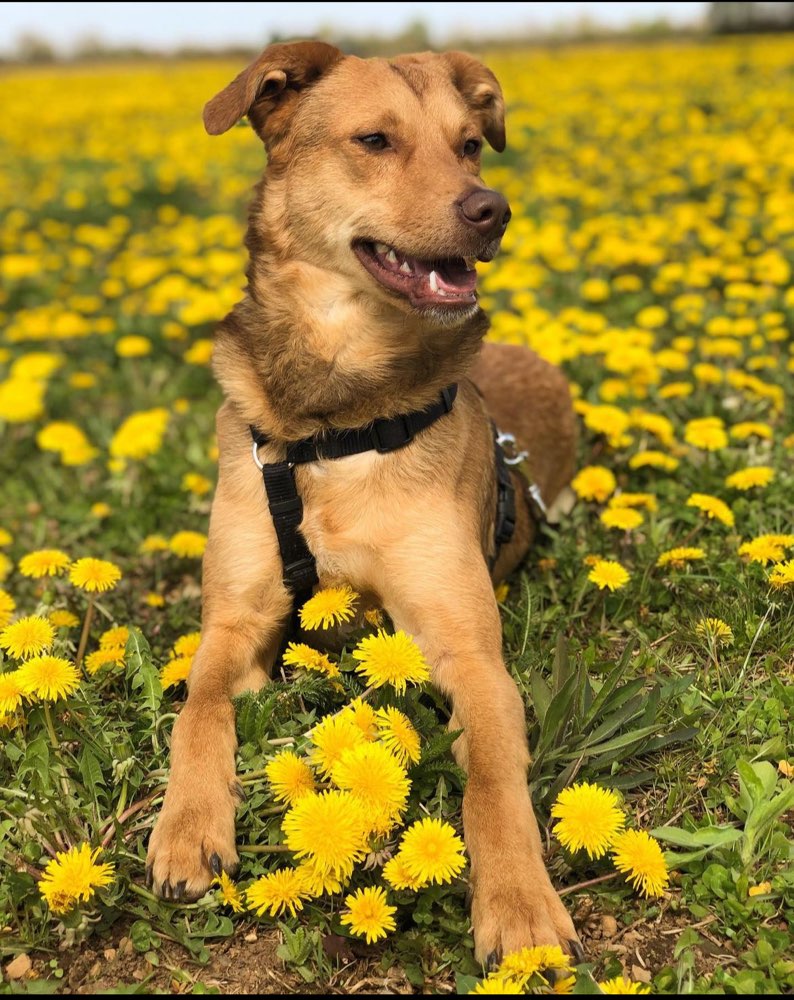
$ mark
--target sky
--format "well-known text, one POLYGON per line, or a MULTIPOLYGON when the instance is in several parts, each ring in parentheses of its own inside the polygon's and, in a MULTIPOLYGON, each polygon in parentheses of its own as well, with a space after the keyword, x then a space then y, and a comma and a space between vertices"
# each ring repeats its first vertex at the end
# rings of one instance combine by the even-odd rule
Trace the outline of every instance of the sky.
POLYGON ((0 3, 0 51, 11 51, 18 36, 29 31, 45 38, 62 53, 66 53, 81 39, 91 35, 111 44, 133 44, 164 50, 192 43, 204 46, 243 44, 252 47, 275 33, 300 36, 321 35, 323 29, 336 28, 353 34, 380 33, 389 35, 419 18, 429 27, 434 42, 442 43, 451 35, 493 34, 535 27, 548 29, 586 17, 613 27, 663 16, 676 23, 692 23, 700 18, 707 4, 696 2, 504 2, 410 3, 384 2, 362 3, 277 3, 264 1, 256 3, 228 2, 58 3, 50 2, 0 3))

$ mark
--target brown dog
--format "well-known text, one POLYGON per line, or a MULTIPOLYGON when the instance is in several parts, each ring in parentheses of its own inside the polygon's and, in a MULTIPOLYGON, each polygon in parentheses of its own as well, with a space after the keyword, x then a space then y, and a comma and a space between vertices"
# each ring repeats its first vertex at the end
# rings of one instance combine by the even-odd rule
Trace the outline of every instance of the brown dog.
POLYGON ((301 530, 316 560, 322 586, 347 582, 386 609, 396 626, 416 638, 433 670, 433 681, 452 701, 457 757, 468 773, 462 817, 470 860, 474 935, 479 959, 533 944, 554 943, 578 951, 576 932, 546 873, 526 782, 528 758, 524 706, 502 659, 501 625, 492 583, 519 565, 535 530, 525 501, 520 499, 515 535, 490 573, 486 559, 494 552, 495 468, 491 418, 530 452, 532 473, 546 503, 553 501, 572 475, 575 431, 568 389, 561 374, 524 348, 481 343, 488 324, 476 301, 474 260, 494 257, 509 217, 507 202, 479 180, 481 139, 501 151, 505 144, 503 96, 494 75, 473 57, 457 52, 365 60, 345 56, 329 44, 273 44, 204 108, 209 133, 224 133, 246 114, 267 148, 268 166, 251 208, 247 242, 251 258, 246 297, 220 325, 214 367, 226 397, 217 419, 220 471, 204 561, 202 642, 192 668, 188 700, 173 731, 171 781, 149 847, 149 876, 165 899, 194 898, 206 892, 214 873, 235 867, 235 731, 231 696, 266 683, 291 609, 275 532, 251 449, 249 423, 269 435, 261 460, 282 461, 285 443, 335 428, 359 428, 377 419, 424 409, 453 381, 461 385, 454 408, 402 449, 300 465, 294 472, 305 510, 301 530))

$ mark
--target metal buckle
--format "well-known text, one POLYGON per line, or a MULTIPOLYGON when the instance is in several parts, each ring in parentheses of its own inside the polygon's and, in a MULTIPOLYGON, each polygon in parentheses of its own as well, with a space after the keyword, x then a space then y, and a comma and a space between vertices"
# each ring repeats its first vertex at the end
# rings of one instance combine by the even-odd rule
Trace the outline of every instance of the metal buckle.
POLYGON ((506 452, 503 459, 508 466, 517 466, 529 458, 529 452, 525 450, 516 453, 517 442, 514 435, 510 433, 501 431, 497 429, 496 442, 505 452, 505 445, 509 446, 513 454, 511 458, 506 452))

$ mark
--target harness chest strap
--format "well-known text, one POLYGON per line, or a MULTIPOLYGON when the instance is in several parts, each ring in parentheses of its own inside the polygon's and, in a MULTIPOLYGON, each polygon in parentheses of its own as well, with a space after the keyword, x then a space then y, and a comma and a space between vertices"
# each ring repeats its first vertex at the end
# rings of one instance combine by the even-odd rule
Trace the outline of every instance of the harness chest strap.
MULTIPOLYGON (((319 582, 315 560, 299 528, 303 517, 303 504, 295 483, 294 466, 320 460, 333 460, 372 450, 382 453, 398 450, 408 445, 418 433, 427 428, 452 410, 458 389, 454 383, 442 391, 439 400, 424 410, 402 415, 389 420, 380 419, 363 428, 328 432, 287 444, 285 460, 274 463, 262 463, 258 456, 259 448, 270 442, 267 436, 251 426, 254 461, 263 474, 264 485, 283 563, 283 583, 292 594, 296 611, 311 595, 314 586, 319 582)), ((524 454, 512 459, 505 456, 501 443, 514 440, 508 435, 502 435, 494 428, 495 456, 497 479, 497 500, 494 538, 496 550, 492 565, 501 547, 511 539, 515 528, 515 492, 508 467, 523 460, 524 454)))

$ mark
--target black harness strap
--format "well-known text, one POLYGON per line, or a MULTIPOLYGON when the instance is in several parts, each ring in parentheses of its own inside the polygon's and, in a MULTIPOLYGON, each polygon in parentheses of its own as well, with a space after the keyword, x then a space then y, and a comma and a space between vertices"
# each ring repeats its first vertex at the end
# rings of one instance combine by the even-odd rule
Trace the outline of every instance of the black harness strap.
MULTIPOLYGON (((373 450, 383 454, 398 450, 406 446, 422 431, 452 410, 459 389, 454 384, 442 390, 439 400, 425 409, 388 419, 380 419, 362 428, 346 430, 328 430, 322 434, 286 444, 286 458, 278 463, 260 463, 258 449, 272 440, 251 425, 254 460, 263 473, 264 485, 282 560, 284 585, 292 593, 294 615, 311 596, 318 579, 316 561, 300 530, 303 514, 303 504, 295 483, 294 466, 322 460, 334 460, 373 450)), ((516 524, 516 497, 510 467, 524 460, 526 452, 508 459, 502 443, 516 444, 511 435, 501 434, 494 424, 494 453, 497 489, 494 536, 495 552, 488 562, 493 569, 502 547, 512 539, 516 524)), ((545 520, 545 509, 536 486, 528 484, 526 493, 531 515, 539 522, 545 520)))
POLYGON ((383 454, 408 446, 416 435, 452 410, 458 389, 454 384, 442 390, 439 400, 423 410, 401 415, 391 419, 380 419, 363 428, 348 430, 329 430, 320 435, 286 444, 286 460, 274 463, 260 463, 257 450, 271 440, 251 425, 250 430, 254 445, 254 458, 263 475, 265 489, 282 559, 284 584, 293 595, 293 607, 296 612, 309 597, 318 581, 316 562, 300 530, 303 513, 303 505, 295 483, 294 466, 321 460, 334 460, 373 450, 383 454))

